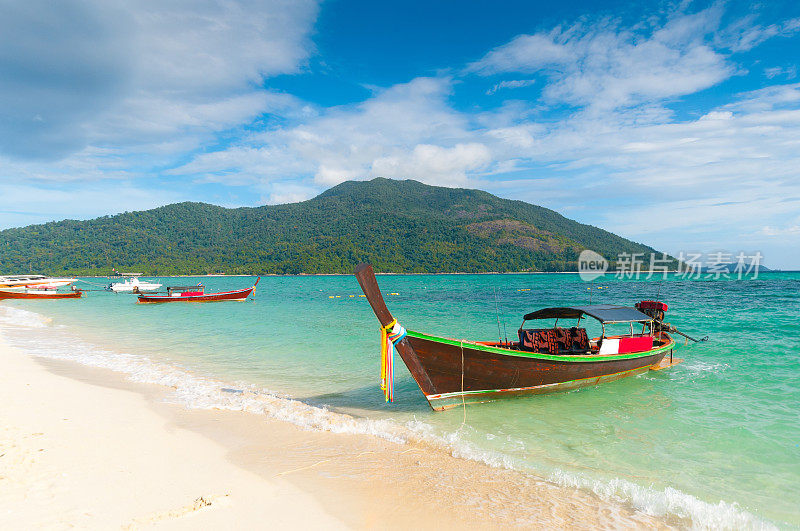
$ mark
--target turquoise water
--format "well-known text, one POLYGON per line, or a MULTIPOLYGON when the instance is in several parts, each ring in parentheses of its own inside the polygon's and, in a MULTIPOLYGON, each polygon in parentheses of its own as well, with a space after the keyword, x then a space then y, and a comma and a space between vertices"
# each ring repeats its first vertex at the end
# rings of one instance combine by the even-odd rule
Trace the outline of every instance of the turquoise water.
MULTIPOLYGON (((675 354, 687 360, 675 368, 573 392, 502 401, 433 414, 398 357, 394 404, 385 404, 379 387, 378 323, 352 276, 262 277, 255 300, 244 303, 137 305, 132 295, 93 292, 79 301, 18 302, 2 305, 51 317, 45 326, 7 329, 8 323, 23 314, 8 315, 0 324, 12 343, 57 351, 56 343, 47 347, 42 334, 63 339, 72 353, 95 349, 127 372, 136 373, 139 356, 238 388, 259 389, 371 422, 365 433, 396 426, 438 439, 456 454, 535 472, 559 483, 592 489, 603 497, 622 500, 651 514, 685 517, 702 526, 757 527, 761 525, 800 526, 800 351, 795 343, 800 330, 800 273, 764 273, 754 280, 686 281, 627 281, 606 279, 591 293, 577 275, 565 274, 378 276, 389 307, 406 328, 452 337, 485 340, 498 337, 497 297, 501 330, 513 337, 523 314, 537 308, 590 302, 627 304, 657 297, 670 305, 667 320, 692 336, 710 336, 710 342, 680 347, 675 354)), ((211 291, 246 287, 251 278, 165 279, 167 286, 203 281, 211 291)), ((285 417, 295 414, 289 406, 280 413, 285 417)), ((214 397, 205 393, 204 406, 214 397)))

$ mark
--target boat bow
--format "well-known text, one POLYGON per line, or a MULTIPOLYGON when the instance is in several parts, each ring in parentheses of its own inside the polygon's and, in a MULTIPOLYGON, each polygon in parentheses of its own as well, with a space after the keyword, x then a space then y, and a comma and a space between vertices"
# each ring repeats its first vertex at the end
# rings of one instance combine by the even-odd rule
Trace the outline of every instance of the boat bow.
MULTIPOLYGON (((372 308, 383 329, 396 321, 386 305, 377 282, 373 269, 370 264, 359 264, 355 270, 355 275, 363 292, 372 308)), ((395 344, 396 349, 422 391, 426 395, 436 394, 436 389, 406 336, 395 344)))

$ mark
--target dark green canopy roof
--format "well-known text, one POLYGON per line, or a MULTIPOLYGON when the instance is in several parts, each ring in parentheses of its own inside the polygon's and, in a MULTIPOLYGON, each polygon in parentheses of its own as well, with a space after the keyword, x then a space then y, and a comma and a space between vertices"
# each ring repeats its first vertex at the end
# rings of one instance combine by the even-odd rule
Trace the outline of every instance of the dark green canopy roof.
POLYGON ((559 307, 547 308, 535 311, 525 315, 523 319, 527 320, 557 318, 577 318, 583 315, 588 315, 604 323, 609 322, 639 322, 652 320, 651 317, 632 307, 602 304, 600 305, 594 305, 570 307, 559 307))

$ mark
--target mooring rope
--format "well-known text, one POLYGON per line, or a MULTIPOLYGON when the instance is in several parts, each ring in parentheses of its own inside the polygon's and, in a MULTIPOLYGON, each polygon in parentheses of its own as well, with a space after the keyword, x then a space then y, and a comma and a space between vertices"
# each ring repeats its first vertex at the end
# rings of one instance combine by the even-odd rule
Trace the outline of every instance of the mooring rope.
POLYGON ((81 279, 77 279, 77 282, 81 282, 95 286, 98 286, 104 288, 107 286, 103 284, 99 284, 91 282, 81 279))

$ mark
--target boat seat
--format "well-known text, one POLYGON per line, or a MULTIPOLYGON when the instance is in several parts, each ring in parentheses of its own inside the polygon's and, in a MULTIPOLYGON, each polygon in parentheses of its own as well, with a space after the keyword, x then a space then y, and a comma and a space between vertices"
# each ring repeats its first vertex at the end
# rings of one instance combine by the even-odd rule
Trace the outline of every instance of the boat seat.
POLYGON ((519 344, 521 350, 533 352, 556 354, 558 353, 558 347, 557 338, 551 327, 546 329, 519 329, 519 336, 520 340, 519 344))
POLYGON ((590 350, 588 335, 585 328, 572 327, 570 328, 571 342, 571 350, 575 352, 584 352, 590 350))
POLYGON ((588 335, 585 328, 572 327, 567 329, 563 328, 529 329, 519 329, 520 349, 526 351, 544 353, 555 355, 584 353, 590 350, 588 335))

